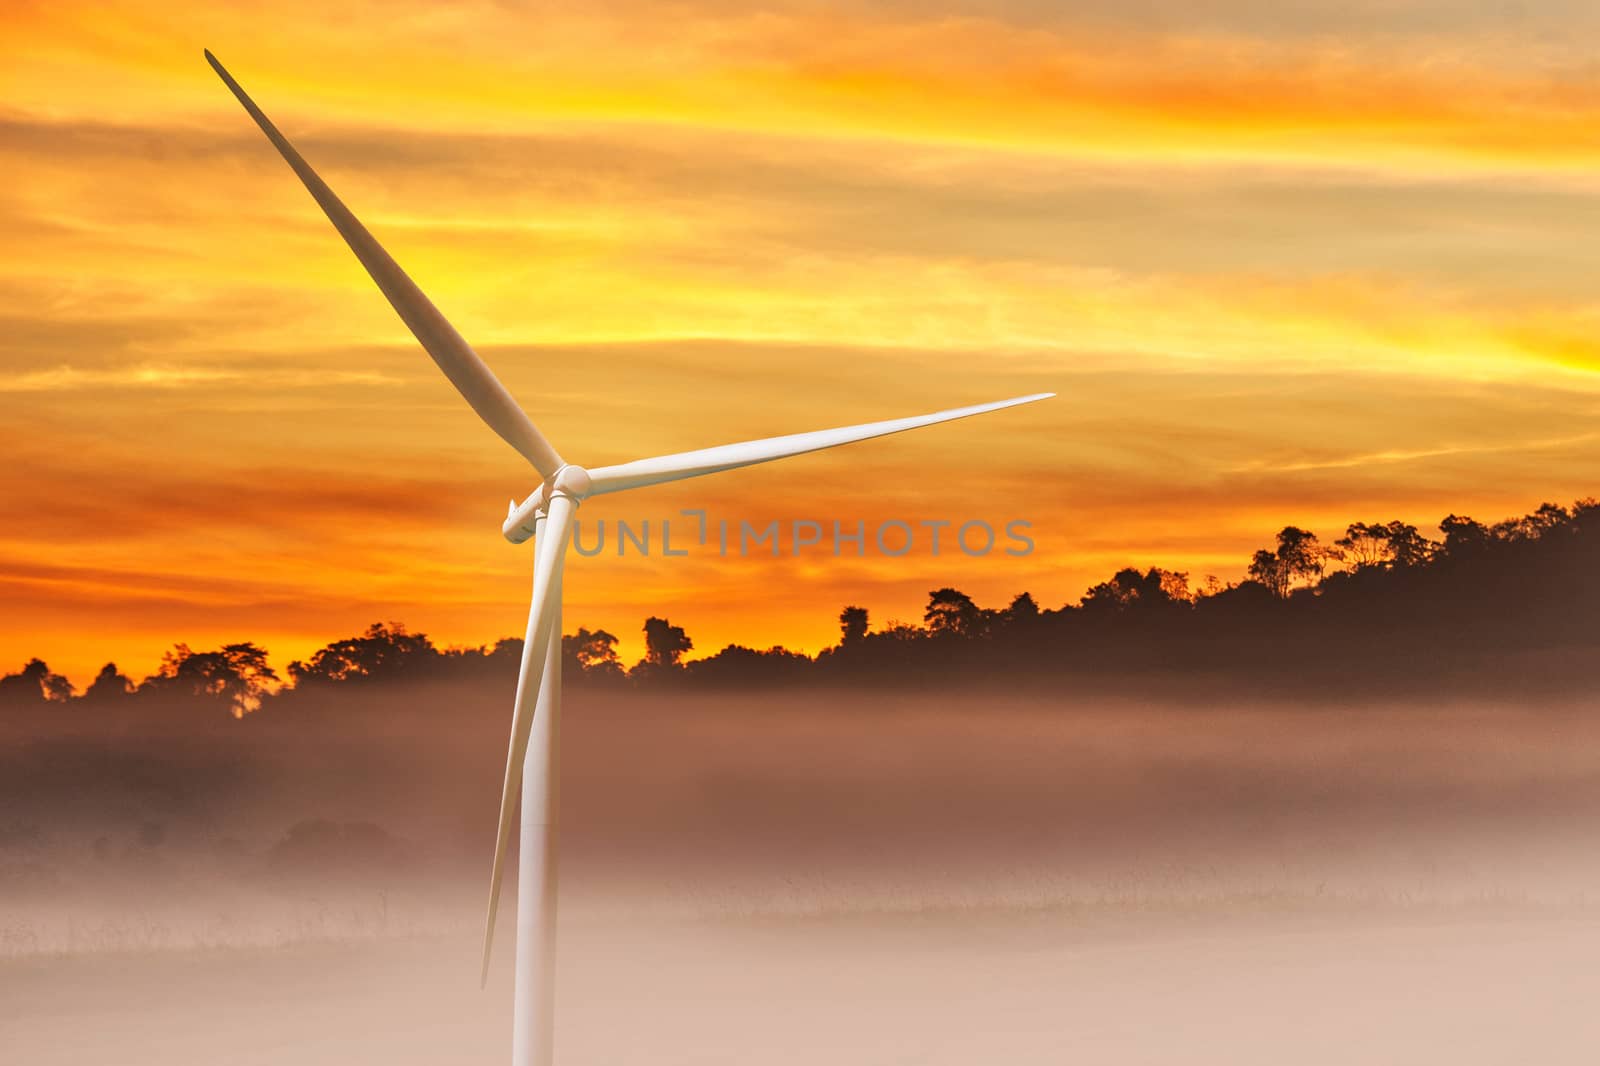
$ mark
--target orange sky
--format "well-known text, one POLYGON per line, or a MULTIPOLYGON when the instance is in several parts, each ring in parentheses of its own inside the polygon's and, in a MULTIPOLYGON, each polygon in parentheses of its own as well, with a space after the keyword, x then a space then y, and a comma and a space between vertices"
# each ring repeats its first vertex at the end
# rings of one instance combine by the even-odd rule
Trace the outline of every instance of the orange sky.
POLYGON ((478 644, 521 631, 530 558, 498 534, 506 499, 532 490, 532 472, 476 420, 410 338, 305 193, 200 58, 211 47, 483 354, 569 459, 589 464, 1050 390, 1058 400, 937 430, 584 505, 584 520, 661 520, 693 506, 730 519, 1031 519, 1031 557, 575 559, 566 624, 609 627, 637 654, 643 616, 666 613, 708 652, 728 642, 823 647, 843 602, 914 621, 930 588, 953 583, 994 604, 1025 588, 1056 606, 1121 566, 1158 564, 1235 579, 1249 553, 1289 521, 1335 536, 1347 521, 1405 518, 1430 528, 1450 510, 1490 519, 1595 492, 1600 480, 1599 345, 1600 74, 1577 45, 1600 29, 1592 4, 1420 2, 1122 4, 1051 2, 738 5, 411 3, 68 3, 9 3, 0 15, 0 445, 0 672, 38 654, 82 683, 107 658, 142 676, 172 642, 263 641, 280 664, 380 618, 402 620, 447 644, 478 644))

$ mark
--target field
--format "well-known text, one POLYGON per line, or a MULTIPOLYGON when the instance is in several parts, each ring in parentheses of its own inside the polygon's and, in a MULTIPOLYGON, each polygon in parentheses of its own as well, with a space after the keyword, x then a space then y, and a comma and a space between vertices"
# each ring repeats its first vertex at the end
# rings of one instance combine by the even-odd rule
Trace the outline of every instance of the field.
MULTIPOLYGON (((1584 702, 1284 707, 1196 694, 1158 700, 1033 692, 1002 702, 985 693, 611 694, 575 691, 567 706, 558 1059, 565 1063, 1484 1063, 1589 1063, 1600 1032, 1587 992, 1600 944, 1596 849, 1600 786, 1600 720, 1584 702)), ((199 728, 173 717, 9 723, 0 773, 0 1025, 9 1062, 488 1063, 505 1059, 509 1020, 508 938, 487 992, 476 987, 476 950, 505 721, 499 691, 372 690, 328 707, 199 728)))

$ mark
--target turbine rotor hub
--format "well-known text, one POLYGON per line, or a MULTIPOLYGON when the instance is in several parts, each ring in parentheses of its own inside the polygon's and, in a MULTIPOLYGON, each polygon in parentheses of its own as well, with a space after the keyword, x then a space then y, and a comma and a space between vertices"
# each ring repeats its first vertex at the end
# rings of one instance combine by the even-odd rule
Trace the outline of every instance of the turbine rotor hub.
POLYGON ((564 497, 578 504, 593 491, 593 481, 587 469, 572 464, 563 464, 519 505, 513 501, 502 527, 503 534, 511 543, 522 543, 535 535, 538 522, 546 516, 550 502, 557 497, 564 497))
POLYGON ((584 499, 593 489, 593 482, 588 470, 574 464, 565 464, 557 470, 547 482, 544 495, 546 499, 561 495, 569 497, 576 501, 584 499))

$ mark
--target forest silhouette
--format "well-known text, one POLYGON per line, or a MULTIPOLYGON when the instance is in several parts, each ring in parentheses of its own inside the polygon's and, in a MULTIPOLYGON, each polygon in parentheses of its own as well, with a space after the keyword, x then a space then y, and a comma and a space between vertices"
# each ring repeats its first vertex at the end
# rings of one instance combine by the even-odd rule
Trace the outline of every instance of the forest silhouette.
MULTIPOLYGON (((756 649, 734 644, 695 660, 692 636, 662 616, 645 620, 646 657, 629 667, 620 660, 614 633, 585 627, 563 636, 564 678, 571 684, 627 688, 855 684, 934 685, 999 677, 1050 684, 1199 679, 1311 692, 1379 686, 1400 689, 1495 684, 1521 689, 1588 684, 1600 621, 1600 502, 1585 498, 1568 507, 1547 503, 1527 515, 1487 525, 1452 513, 1439 523, 1437 539, 1404 522, 1355 522, 1331 542, 1291 525, 1249 559, 1244 579, 1229 584, 1159 567, 1122 569, 1072 603, 1044 609, 1025 591, 1003 607, 983 607, 953 586, 931 590, 921 623, 891 622, 875 629, 866 607, 843 606, 838 643, 812 656, 779 647, 756 649)), ((514 678, 522 641, 512 638, 479 648, 444 648, 396 623, 377 623, 277 672, 263 647, 249 641, 200 652, 180 643, 165 655, 158 671, 137 683, 109 662, 82 692, 38 658, 0 680, 0 712, 181 706, 237 718, 349 686, 514 678)))

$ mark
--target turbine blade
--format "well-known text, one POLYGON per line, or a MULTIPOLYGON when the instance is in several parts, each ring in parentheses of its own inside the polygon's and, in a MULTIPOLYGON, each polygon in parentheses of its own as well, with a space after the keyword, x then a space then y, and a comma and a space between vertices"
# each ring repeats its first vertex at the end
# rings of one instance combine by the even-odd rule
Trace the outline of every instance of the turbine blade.
POLYGON ((515 811, 539 690, 550 680, 544 677, 547 650, 552 640, 560 640, 553 631, 560 614, 560 578, 576 505, 566 496, 555 496, 550 502, 549 513, 538 535, 531 607, 522 655, 499 816, 488 903, 482 964, 481 983, 487 982, 506 854, 515 818, 515 811))
POLYGON ((588 470, 594 486, 590 495, 614 492, 720 472, 1021 405, 1052 397, 1054 393, 1042 393, 917 416, 751 441, 647 459, 588 470))
POLYGON ((360 222, 337 197, 208 50, 205 58, 300 179, 418 341, 483 421, 529 461, 543 477, 550 477, 564 462, 484 362, 360 222))

